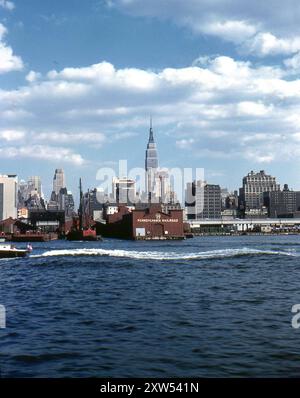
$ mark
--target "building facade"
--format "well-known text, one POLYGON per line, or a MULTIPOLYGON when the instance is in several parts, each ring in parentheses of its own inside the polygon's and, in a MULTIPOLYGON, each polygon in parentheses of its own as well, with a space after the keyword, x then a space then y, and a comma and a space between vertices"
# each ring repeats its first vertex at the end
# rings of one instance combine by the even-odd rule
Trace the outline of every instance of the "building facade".
POLYGON ((112 183, 112 188, 113 198, 116 203, 121 204, 130 204, 135 203, 136 199, 136 187, 135 180, 126 178, 120 178, 114 177, 112 183))
POLYGON ((259 171, 261 172, 256 173, 252 171, 246 176, 243 179, 242 186, 240 189, 239 202, 239 206, 244 212, 254 209, 259 210, 263 205, 263 193, 265 192, 280 191, 280 185, 276 183, 276 178, 266 174, 264 170, 259 171))
POLYGON ((156 144, 154 138, 153 130, 152 125, 152 120, 150 120, 150 124, 149 137, 146 150, 145 159, 145 182, 147 197, 147 201, 151 201, 152 198, 155 194, 155 177, 158 167, 158 156, 156 144))
POLYGON ((58 195, 61 189, 66 187, 65 179, 65 175, 63 169, 56 169, 55 172, 53 180, 53 191, 54 191, 56 195, 58 195))
POLYGON ((18 194, 17 192, 18 180, 16 175, 0 175, 0 220, 5 220, 11 217, 11 218, 16 219, 17 217, 17 200, 18 194))
POLYGON ((264 193, 264 204, 268 209, 268 213, 269 217, 273 218, 282 217, 293 217, 293 215, 297 210, 297 192, 290 190, 289 189, 287 184, 285 184, 283 190, 279 190, 275 191, 267 192, 264 193))
POLYGON ((187 219, 193 219, 197 220, 204 219, 217 219, 221 218, 222 204, 221 189, 219 185, 213 184, 207 184, 207 182, 199 180, 199 181, 187 184, 186 193, 186 213, 187 219))
POLYGON ((41 177, 39 176, 30 176, 28 179, 28 188, 30 192, 37 193, 41 198, 42 196, 42 188, 41 177))
POLYGON ((107 216, 106 224, 98 223, 99 233, 109 237, 139 240, 153 240, 160 239, 164 240, 175 239, 184 239, 183 216, 183 210, 171 210, 165 213, 162 209, 162 205, 156 204, 144 209, 131 209, 125 206, 119 207, 117 212, 107 216))
POLYGON ((67 188, 61 188, 58 197, 59 210, 63 210, 65 212, 65 216, 68 218, 74 216, 75 212, 75 205, 73 196, 71 191, 68 191, 67 188))
POLYGON ((52 211, 64 211, 65 217, 70 218, 74 216, 75 210, 75 205, 73 196, 71 191, 67 191, 65 176, 63 169, 56 169, 53 180, 53 189, 47 206, 47 210, 52 211))

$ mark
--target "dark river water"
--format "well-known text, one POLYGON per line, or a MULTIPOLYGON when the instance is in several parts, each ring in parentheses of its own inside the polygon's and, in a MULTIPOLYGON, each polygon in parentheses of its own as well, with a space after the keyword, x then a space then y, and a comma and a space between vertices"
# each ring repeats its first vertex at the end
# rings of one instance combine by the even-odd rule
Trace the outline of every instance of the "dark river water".
POLYGON ((300 301, 300 236, 265 237, 261 236, 243 237, 201 237, 178 242, 137 242, 114 240, 99 242, 71 242, 57 241, 35 245, 31 257, 24 259, 0 260, 0 303, 6 307, 6 329, 0 329, 0 369, 2 377, 163 377, 287 376, 300 377, 300 329, 291 328, 292 306, 300 301))

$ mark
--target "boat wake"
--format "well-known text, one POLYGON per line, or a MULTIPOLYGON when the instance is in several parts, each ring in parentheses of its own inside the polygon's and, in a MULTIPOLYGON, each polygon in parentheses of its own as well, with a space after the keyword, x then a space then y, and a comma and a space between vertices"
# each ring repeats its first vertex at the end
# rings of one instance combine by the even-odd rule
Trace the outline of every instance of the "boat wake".
POLYGON ((101 256, 116 257, 137 259, 146 260, 195 260, 231 257, 246 256, 260 256, 264 255, 283 256, 297 256, 297 253, 293 252, 268 250, 263 250, 247 248, 233 249, 226 249, 206 251, 190 253, 163 252, 155 251, 136 251, 112 249, 77 249, 55 250, 47 251, 39 255, 31 255, 30 258, 44 257, 69 256, 101 256))

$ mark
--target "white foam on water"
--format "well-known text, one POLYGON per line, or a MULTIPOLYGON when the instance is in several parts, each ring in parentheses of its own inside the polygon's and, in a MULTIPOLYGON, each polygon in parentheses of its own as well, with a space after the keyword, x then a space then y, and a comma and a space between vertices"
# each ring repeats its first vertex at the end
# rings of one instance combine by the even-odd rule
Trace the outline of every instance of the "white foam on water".
POLYGON ((225 249, 187 253, 165 252, 165 253, 157 251, 136 251, 113 249, 91 249, 93 248, 86 249, 83 248, 79 249, 75 249, 53 250, 45 252, 40 255, 31 255, 30 258, 39 257, 73 256, 105 256, 127 258, 149 260, 184 260, 203 259, 218 258, 242 256, 263 255, 298 256, 295 252, 265 250, 253 249, 245 247, 246 248, 234 249, 225 249))

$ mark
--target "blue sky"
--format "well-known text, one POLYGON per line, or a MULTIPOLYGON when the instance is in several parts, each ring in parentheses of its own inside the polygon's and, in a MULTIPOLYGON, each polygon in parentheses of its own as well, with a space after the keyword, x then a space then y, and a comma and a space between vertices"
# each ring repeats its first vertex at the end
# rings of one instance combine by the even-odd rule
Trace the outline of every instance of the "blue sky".
POLYGON ((204 167, 207 181, 232 189, 238 188, 244 175, 251 170, 264 170, 276 176, 281 184, 288 182, 293 189, 300 189, 299 163, 300 155, 300 3, 296 0, 245 1, 241 0, 86 0, 0 0, 0 173, 16 173, 24 179, 31 175, 41 175, 45 194, 49 196, 54 168, 65 168, 68 186, 71 190, 76 191, 78 176, 83 177, 85 187, 97 187, 96 172, 100 167, 113 166, 120 159, 128 159, 129 167, 143 166, 150 114, 152 114, 161 167, 204 167))

